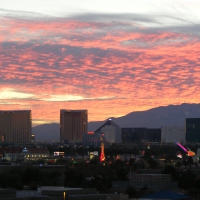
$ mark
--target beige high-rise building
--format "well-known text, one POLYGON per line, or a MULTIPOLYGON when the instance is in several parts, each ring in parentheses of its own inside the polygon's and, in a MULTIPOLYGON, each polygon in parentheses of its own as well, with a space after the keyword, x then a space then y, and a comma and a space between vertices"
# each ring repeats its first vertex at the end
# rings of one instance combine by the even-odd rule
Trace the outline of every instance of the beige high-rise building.
POLYGON ((31 142, 31 137, 32 121, 31 110, 0 110, 0 143, 19 143, 23 144, 31 142))
POLYGON ((60 112, 60 142, 63 143, 77 143, 82 142, 82 138, 84 133, 87 133, 88 125, 88 114, 87 110, 69 110, 61 109, 60 112))

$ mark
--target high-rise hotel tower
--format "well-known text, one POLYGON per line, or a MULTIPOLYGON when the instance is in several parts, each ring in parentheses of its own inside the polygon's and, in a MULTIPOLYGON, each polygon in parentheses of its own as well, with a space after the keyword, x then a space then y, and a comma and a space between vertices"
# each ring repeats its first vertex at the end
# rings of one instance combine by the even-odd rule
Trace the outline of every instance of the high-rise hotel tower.
POLYGON ((32 121, 31 110, 0 110, 0 143, 19 143, 23 144, 31 142, 31 137, 32 121))
POLYGON ((80 143, 82 142, 82 138, 84 133, 87 133, 88 121, 88 114, 87 110, 69 110, 61 109, 60 112, 60 142, 63 143, 80 143))

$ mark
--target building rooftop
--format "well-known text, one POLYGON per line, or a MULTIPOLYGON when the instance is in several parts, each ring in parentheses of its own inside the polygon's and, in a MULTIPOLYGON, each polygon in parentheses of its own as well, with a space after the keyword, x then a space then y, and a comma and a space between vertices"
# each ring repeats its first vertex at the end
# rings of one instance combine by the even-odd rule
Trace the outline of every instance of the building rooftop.
POLYGON ((97 132, 101 131, 101 129, 107 125, 109 125, 116 126, 120 128, 112 119, 108 119, 103 125, 98 128, 95 132, 97 132))

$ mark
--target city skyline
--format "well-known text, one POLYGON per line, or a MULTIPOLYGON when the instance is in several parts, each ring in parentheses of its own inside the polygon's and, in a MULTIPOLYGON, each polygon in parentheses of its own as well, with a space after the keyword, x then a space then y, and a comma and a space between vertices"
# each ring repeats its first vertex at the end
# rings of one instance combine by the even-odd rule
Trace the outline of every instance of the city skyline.
POLYGON ((33 125, 55 122, 59 122, 59 109, 69 109, 73 110, 88 109, 88 121, 100 121, 112 117, 118 117, 134 111, 143 111, 151 108, 173 104, 178 105, 182 103, 199 103, 200 95, 200 81, 199 77, 200 71, 200 57, 199 53, 200 39, 199 29, 200 25, 200 2, 196 0, 176 0, 172 2, 165 0, 158 1, 115 0, 99 1, 85 0, 83 5, 82 0, 67 2, 63 0, 56 2, 52 0, 16 1, 12 0, 6 1, 0 0, 0 98, 0 110, 31 110, 33 117, 33 125))

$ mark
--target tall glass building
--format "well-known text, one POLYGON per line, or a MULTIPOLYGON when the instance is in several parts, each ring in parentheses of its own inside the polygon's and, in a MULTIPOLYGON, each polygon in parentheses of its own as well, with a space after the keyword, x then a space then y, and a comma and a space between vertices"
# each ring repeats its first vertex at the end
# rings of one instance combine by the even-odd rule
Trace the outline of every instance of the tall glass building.
POLYGON ((186 118, 186 141, 189 142, 200 142, 200 118, 186 118))
POLYGON ((87 133, 88 129, 88 114, 87 110, 69 110, 61 109, 60 112, 60 142, 63 143, 74 143, 72 144, 78 143, 82 143, 82 137, 84 133, 87 133))
POLYGON ((32 118, 31 114, 31 110, 0 110, 0 143, 22 143, 20 144, 30 143, 31 141, 32 118))

